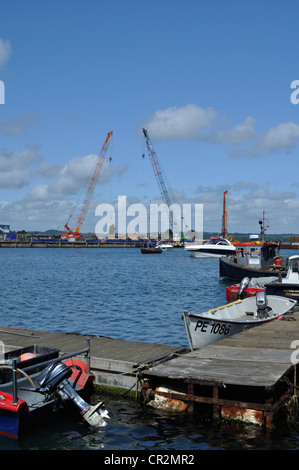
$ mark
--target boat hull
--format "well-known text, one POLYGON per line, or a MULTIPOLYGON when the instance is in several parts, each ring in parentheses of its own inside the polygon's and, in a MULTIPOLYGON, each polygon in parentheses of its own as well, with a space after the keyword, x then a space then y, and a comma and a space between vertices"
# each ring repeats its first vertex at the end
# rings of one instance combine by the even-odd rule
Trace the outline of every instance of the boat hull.
POLYGON ((156 248, 141 248, 141 253, 146 254, 155 254, 162 253, 163 251, 163 250, 159 248, 160 249, 156 248))
POLYGON ((220 250, 216 248, 199 248, 195 249, 191 249, 187 250, 192 256, 197 257, 211 257, 220 258, 223 256, 227 256, 233 254, 233 251, 229 249, 220 250))
POLYGON ((267 268, 265 269, 242 265, 235 263, 232 258, 226 257, 221 257, 219 261, 219 269, 220 277, 225 277, 233 280, 240 281, 246 277, 252 278, 253 277, 259 277, 278 276, 279 273, 283 278, 286 274, 286 269, 279 267, 267 268))
POLYGON ((230 321, 226 321, 219 319, 209 319, 203 316, 190 314, 185 317, 185 323, 190 346, 193 349, 201 348, 242 332, 243 331, 254 327, 258 324, 253 323, 249 325, 242 323, 238 323, 230 321))
POLYGON ((201 257, 218 257, 233 255, 237 252, 235 246, 231 244, 231 242, 226 239, 222 238, 218 238, 212 237, 209 241, 201 243, 196 243, 185 246, 185 250, 189 252, 192 256, 201 257))
POLYGON ((196 314, 185 311, 183 317, 189 343, 191 349, 201 348, 242 332, 275 320, 281 318, 291 310, 298 303, 292 299, 283 299, 278 296, 272 296, 267 298, 269 299, 269 306, 272 310, 273 314, 263 317, 258 317, 254 308, 256 304, 255 298, 251 297, 223 306, 216 308, 202 314, 196 314), (228 312, 235 312, 231 314, 228 312))
POLYGON ((291 283, 282 283, 276 282, 274 283, 266 284, 265 286, 267 295, 276 295, 294 299, 295 300, 299 301, 299 286, 291 283))

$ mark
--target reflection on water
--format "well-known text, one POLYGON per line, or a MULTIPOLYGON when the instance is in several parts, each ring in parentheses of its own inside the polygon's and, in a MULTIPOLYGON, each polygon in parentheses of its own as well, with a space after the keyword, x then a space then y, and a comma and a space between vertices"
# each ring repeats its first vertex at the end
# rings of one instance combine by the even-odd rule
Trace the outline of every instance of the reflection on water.
POLYGON ((214 424, 216 422, 202 423, 193 416, 168 414, 154 410, 146 410, 135 402, 130 400, 115 399, 106 402, 110 412, 111 418, 108 427, 98 431, 91 431, 86 424, 70 417, 68 419, 50 423, 46 427, 31 435, 24 438, 17 442, 0 437, 0 449, 39 450, 103 450, 107 451, 130 450, 188 451, 205 450, 282 450, 299 448, 299 438, 297 432, 281 435, 255 426, 242 424, 214 424))

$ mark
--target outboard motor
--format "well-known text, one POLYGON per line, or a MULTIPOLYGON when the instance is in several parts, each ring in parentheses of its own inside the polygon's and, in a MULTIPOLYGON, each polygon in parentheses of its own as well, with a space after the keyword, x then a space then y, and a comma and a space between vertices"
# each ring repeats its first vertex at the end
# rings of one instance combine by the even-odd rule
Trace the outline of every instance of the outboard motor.
POLYGON ((268 310, 269 312, 267 297, 265 293, 266 292, 257 292, 256 296, 257 316, 260 318, 268 317, 268 310))
POLYGON ((74 389, 68 380, 72 373, 72 369, 62 362, 55 362, 49 366, 38 376, 37 381, 40 386, 33 390, 48 396, 50 396, 57 393, 63 401, 70 400, 78 407, 83 418, 93 427, 102 427, 107 425, 106 419, 109 418, 108 413, 104 406, 103 401, 93 406, 84 401, 74 389))
POLYGON ((244 297, 244 292, 245 290, 248 286, 250 282, 250 279, 248 277, 244 277, 246 278, 243 278, 240 284, 239 289, 238 295, 237 298, 239 299, 243 299, 244 297))

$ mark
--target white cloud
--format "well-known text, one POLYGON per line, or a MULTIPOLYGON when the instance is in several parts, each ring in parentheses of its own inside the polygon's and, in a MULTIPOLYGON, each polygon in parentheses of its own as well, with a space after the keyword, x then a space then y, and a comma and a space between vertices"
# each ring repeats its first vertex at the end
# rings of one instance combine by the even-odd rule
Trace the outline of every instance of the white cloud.
POLYGON ((12 50, 10 42, 7 40, 0 39, 0 68, 2 68, 8 60, 10 57, 12 50))
POLYGON ((253 140, 256 136, 254 127, 256 122, 252 116, 248 116, 245 121, 233 127, 232 129, 224 131, 220 131, 216 134, 216 138, 219 143, 223 143, 238 144, 245 142, 249 142, 253 140))
POLYGON ((202 138, 203 134, 210 125, 217 119, 218 112, 210 108, 205 109, 193 104, 189 104, 182 107, 171 107, 164 110, 158 110, 149 118, 145 126, 149 132, 151 137, 156 140, 169 139, 179 139, 183 138, 196 139, 202 138))
POLYGON ((269 129, 263 134, 258 136, 254 145, 246 149, 236 148, 232 150, 231 155, 238 158, 243 157, 261 157, 279 151, 283 151, 289 153, 295 148, 296 140, 299 139, 299 124, 292 122, 288 122, 284 123, 281 123, 274 127, 269 129))
POLYGON ((203 204, 204 227, 204 231, 214 231, 220 233, 222 221, 222 216, 223 190, 229 190, 226 199, 227 221, 228 232, 254 233, 259 233, 259 221, 262 217, 265 210, 265 217, 270 223, 269 233, 299 233, 299 228, 297 220, 293 214, 299 212, 299 200, 296 193, 291 191, 282 191, 272 190, 270 186, 266 184, 265 185, 249 183, 242 181, 237 181, 232 184, 225 184, 222 186, 211 187, 207 186, 198 186, 196 202, 203 204))
MULTIPOLYGON (((58 166, 52 167, 48 164, 46 164, 46 173, 48 176, 52 173, 57 178, 49 183, 40 183, 35 185, 29 192, 26 197, 27 200, 57 200, 78 196, 80 192, 85 197, 84 190, 86 191, 94 168, 98 158, 94 153, 86 156, 71 158, 68 163, 62 166, 58 166)), ((100 174, 98 185, 107 183, 113 175, 121 176, 126 171, 126 167, 119 166, 112 169, 107 161, 105 161, 100 174)), ((41 168, 45 168, 44 163, 41 168)))
POLYGON ((41 161, 41 156, 33 149, 29 149, 19 152, 2 152, 0 155, 0 189, 19 189, 28 186, 36 173, 36 167, 41 161))
POLYGON ((218 111, 210 107, 206 109, 193 104, 189 104, 181 107, 171 107, 164 110, 157 110, 148 120, 145 126, 149 131, 150 135, 154 140, 173 139, 190 139, 212 144, 226 144, 231 146, 230 151, 230 156, 236 158, 243 158, 262 157, 273 153, 277 151, 282 151, 290 153, 295 147, 296 142, 299 137, 299 124, 292 122, 280 123, 260 134, 256 130, 256 121, 252 116, 248 116, 243 122, 237 124, 229 129, 224 129, 224 122, 228 120, 218 111), (222 129, 218 130, 221 125, 222 129))

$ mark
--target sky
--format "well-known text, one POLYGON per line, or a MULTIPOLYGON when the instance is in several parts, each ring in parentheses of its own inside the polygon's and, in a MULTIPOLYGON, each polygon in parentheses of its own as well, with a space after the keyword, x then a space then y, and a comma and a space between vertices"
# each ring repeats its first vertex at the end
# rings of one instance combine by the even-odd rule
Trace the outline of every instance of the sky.
POLYGON ((226 190, 227 232, 257 233, 263 212, 269 224, 268 233, 299 234, 299 190, 298 169, 299 131, 298 2, 294 0, 279 1, 193 0, 84 0, 12 0, 1 4, 0 21, 0 83, 3 93, 2 102, 0 90, 0 224, 9 224, 11 230, 44 231, 51 229, 62 230, 72 213, 71 224, 75 225, 74 207, 83 196, 108 132, 113 132, 106 158, 82 231, 94 233, 99 218, 95 212, 99 204, 115 204, 119 196, 126 196, 127 204, 139 203, 144 205, 162 200, 158 184, 150 161, 142 128, 147 130, 163 172, 167 186, 179 204, 203 204, 203 230, 221 232, 223 195, 226 190))

